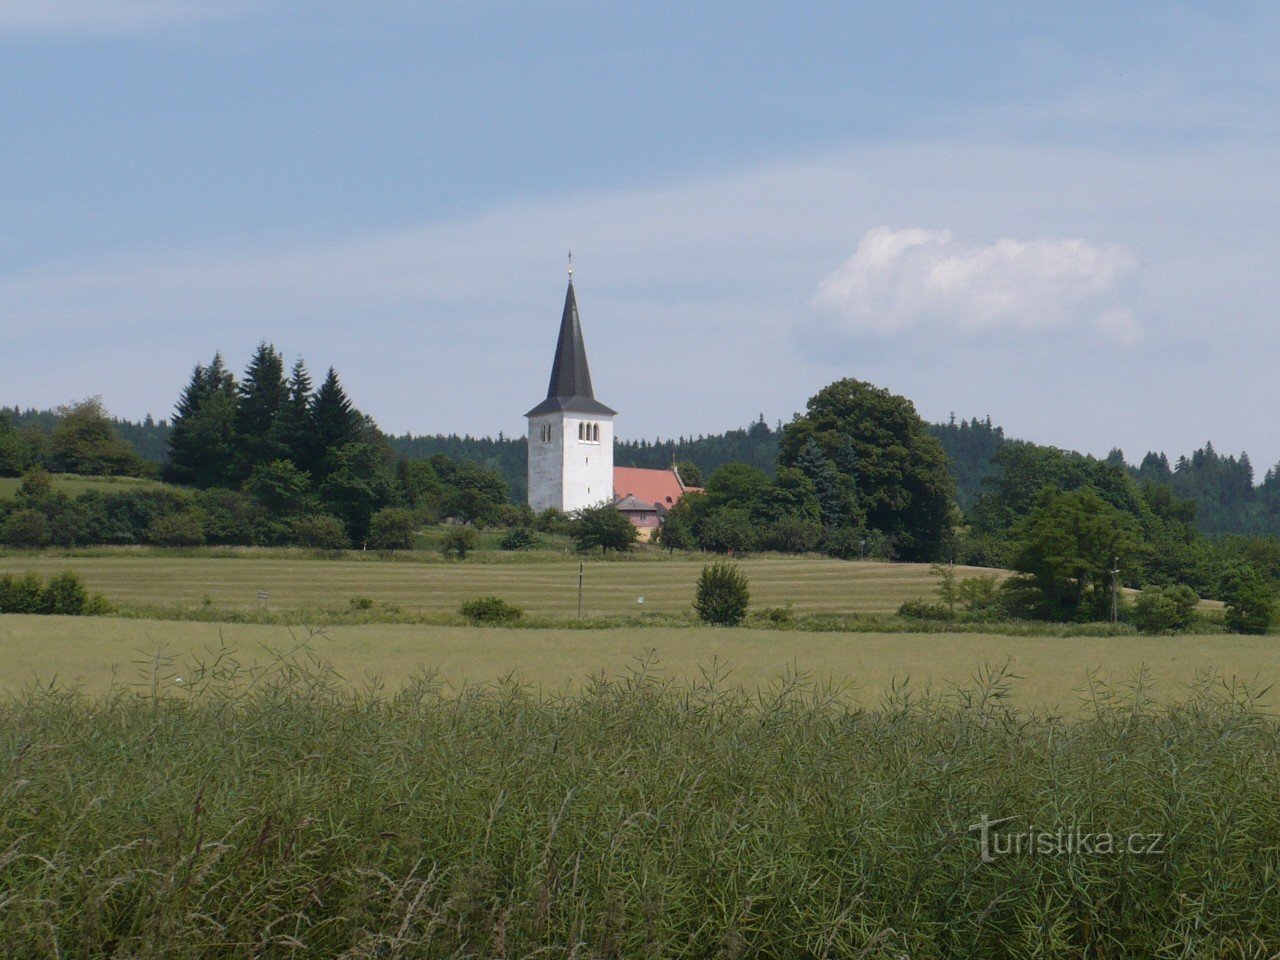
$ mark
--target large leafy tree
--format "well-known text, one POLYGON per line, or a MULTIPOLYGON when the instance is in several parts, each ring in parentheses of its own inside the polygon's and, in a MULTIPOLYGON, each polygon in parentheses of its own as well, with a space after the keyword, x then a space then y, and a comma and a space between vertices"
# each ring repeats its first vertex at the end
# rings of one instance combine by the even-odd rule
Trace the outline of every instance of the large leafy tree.
POLYGON ((1119 569, 1119 583, 1134 570, 1142 549, 1142 532, 1134 517, 1116 508, 1091 489, 1063 492, 1048 486, 1041 491, 1035 507, 1013 529, 1014 544, 1011 565, 1018 575, 1005 584, 1013 607, 1030 616, 1054 620, 1102 619, 1108 615, 1113 595, 1113 569, 1119 569))
POLYGON ((372 444, 363 442, 352 442, 334 450, 328 460, 330 471, 319 487, 320 497, 326 509, 343 521, 352 540, 358 544, 368 536, 371 518, 378 510, 395 504, 397 492, 392 471, 386 464, 382 451, 372 444))
MULTIPOLYGON (((939 554, 946 538, 953 485, 942 448, 909 400, 859 380, 845 379, 829 385, 809 400, 806 412, 784 428, 780 445, 779 465, 805 469, 823 498, 822 460, 833 469, 845 490, 856 499, 856 507, 865 512, 866 526, 884 534, 903 559, 926 559, 939 554)), ((845 517, 828 516, 846 527, 852 520, 848 508, 840 508, 845 517)))
POLYGON ((291 451, 276 425, 289 396, 289 385, 285 379, 282 355, 271 345, 263 341, 258 347, 238 387, 236 426, 238 438, 237 474, 246 479, 256 467, 289 457, 291 451))
POLYGON ((219 353, 208 367, 198 365, 180 399, 173 419, 169 442, 169 460, 165 475, 174 482, 204 487, 231 485, 234 478, 237 447, 237 394, 233 375, 228 372, 219 353))
POLYGON ((50 464, 57 471, 91 475, 139 475, 146 472, 147 467, 126 441, 119 437, 103 407, 101 398, 96 397, 59 408, 59 419, 53 428, 50 440, 50 464))

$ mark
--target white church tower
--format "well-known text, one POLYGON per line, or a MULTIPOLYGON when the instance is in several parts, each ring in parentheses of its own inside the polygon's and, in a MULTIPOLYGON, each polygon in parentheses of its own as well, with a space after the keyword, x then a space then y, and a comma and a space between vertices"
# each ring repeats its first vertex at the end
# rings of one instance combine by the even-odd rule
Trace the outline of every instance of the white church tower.
POLYGON ((573 284, 572 264, 550 381, 546 399, 528 412, 528 503, 536 511, 552 508, 568 512, 613 501, 613 420, 617 413, 594 398, 573 284))

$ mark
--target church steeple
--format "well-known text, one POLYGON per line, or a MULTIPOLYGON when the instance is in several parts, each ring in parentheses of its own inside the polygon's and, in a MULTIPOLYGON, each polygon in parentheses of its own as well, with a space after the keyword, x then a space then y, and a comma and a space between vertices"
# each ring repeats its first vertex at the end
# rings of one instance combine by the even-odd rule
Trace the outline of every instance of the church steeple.
POLYGON ((547 412, 560 411, 612 415, 616 412, 597 401, 594 396, 573 282, 572 265, 570 260, 569 278, 546 400, 525 414, 531 416, 547 412))

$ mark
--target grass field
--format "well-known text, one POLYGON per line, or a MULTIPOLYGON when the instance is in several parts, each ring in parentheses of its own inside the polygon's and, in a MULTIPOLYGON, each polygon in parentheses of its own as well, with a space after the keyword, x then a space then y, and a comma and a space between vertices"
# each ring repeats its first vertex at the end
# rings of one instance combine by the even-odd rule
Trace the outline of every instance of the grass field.
MULTIPOLYGON (((818 680, 850 685, 857 701, 876 703, 895 683, 908 682, 917 688, 967 682, 986 665, 1007 664, 1019 678, 1014 693, 1026 702, 1070 709, 1092 677, 1125 683, 1147 668, 1161 697, 1174 697, 1201 674, 1218 671, 1260 688, 1280 680, 1280 644, 1273 638, 1230 635, 1104 638, 1011 637, 986 634, 848 634, 713 628, 662 629, 539 630, 375 624, 331 627, 311 641, 309 649, 354 684, 377 675, 395 686, 417 673, 434 670, 451 685, 491 682, 512 674, 545 688, 556 689, 599 675, 620 676, 646 656, 654 657, 660 670, 683 680, 696 679, 713 664, 730 671, 729 680, 752 689, 770 684, 788 672, 803 672, 818 680)), ((98 693, 115 680, 140 681, 158 651, 176 661, 161 672, 168 677, 190 675, 192 658, 208 659, 221 646, 235 647, 240 662, 266 663, 272 654, 306 638, 307 631, 271 626, 49 617, 0 616, 0 687, 11 691, 38 679, 81 684, 98 693)))
MULTIPOLYGON (((220 608, 246 609, 258 606, 257 592, 266 591, 270 609, 341 605, 358 596, 410 610, 454 612, 465 599, 494 594, 535 614, 576 614, 579 564, 577 560, 495 563, 468 562, 398 562, 376 559, 318 560, 304 556, 218 557, 121 550, 79 555, 0 553, 0 574, 33 571, 46 576, 68 568, 82 575, 88 587, 118 606, 196 606, 207 597, 220 608)), ((797 613, 840 612, 891 613, 906 599, 934 596, 937 584, 927 565, 770 557, 743 559, 740 566, 750 581, 753 607, 779 606, 791 602, 797 613)), ((630 614, 648 611, 686 611, 691 607, 696 579, 705 557, 646 561, 585 561, 584 611, 586 615, 630 614)), ((961 576, 992 572, 958 568, 961 576)))
MULTIPOLYGON (((73 497, 89 491, 102 491, 115 492, 142 487, 166 487, 166 485, 154 480, 126 477, 104 477, 82 476, 70 474, 55 474, 51 477, 54 490, 73 497)), ((21 483, 21 478, 0 477, 0 500, 10 499, 15 496, 21 483)))

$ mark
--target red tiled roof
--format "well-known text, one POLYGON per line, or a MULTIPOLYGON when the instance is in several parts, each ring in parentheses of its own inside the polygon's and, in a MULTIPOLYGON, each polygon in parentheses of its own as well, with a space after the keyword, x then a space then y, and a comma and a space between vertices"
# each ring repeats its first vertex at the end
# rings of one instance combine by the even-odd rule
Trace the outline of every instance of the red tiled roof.
POLYGON ((646 503, 660 505, 664 510, 675 504, 684 493, 696 489, 683 487, 679 480, 675 471, 671 469, 661 470, 624 467, 614 467, 614 490, 615 498, 631 496, 646 503))

